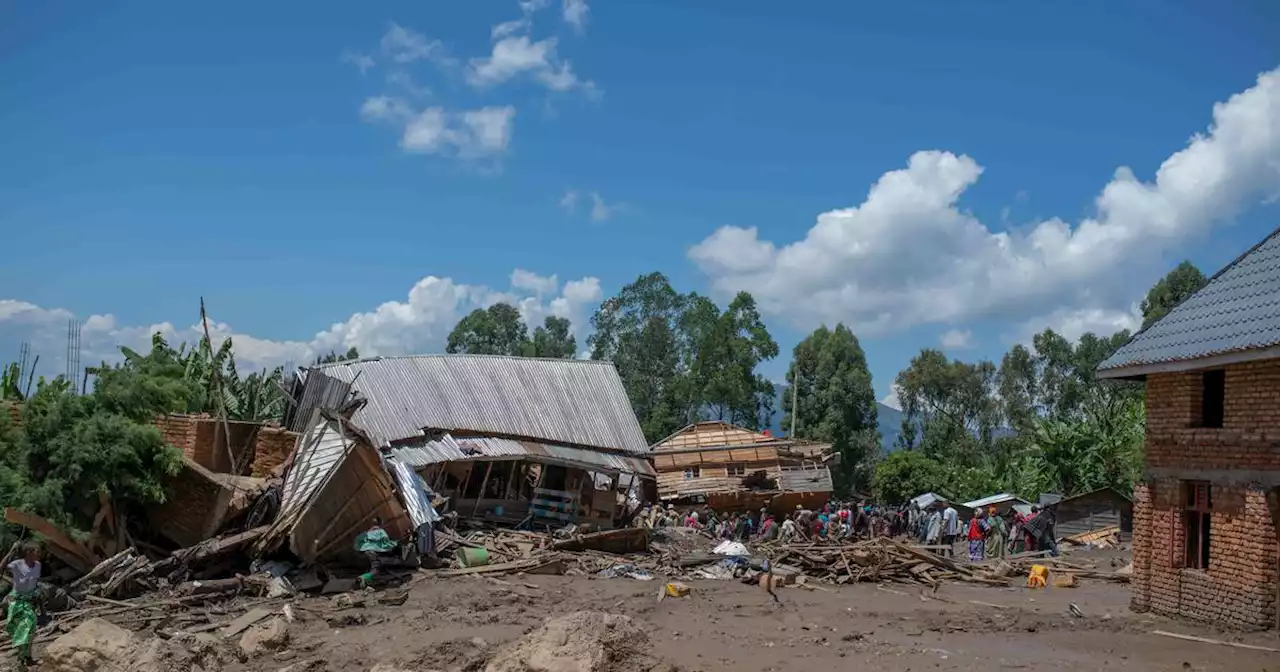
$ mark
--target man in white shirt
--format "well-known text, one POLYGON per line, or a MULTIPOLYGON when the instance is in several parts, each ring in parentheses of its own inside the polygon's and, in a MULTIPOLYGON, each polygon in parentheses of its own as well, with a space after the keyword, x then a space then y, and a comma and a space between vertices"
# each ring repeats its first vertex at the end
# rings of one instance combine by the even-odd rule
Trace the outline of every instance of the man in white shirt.
POLYGON ((957 512, 947 501, 947 505, 943 512, 943 524, 944 532, 943 545, 952 546, 955 542, 960 530, 960 526, 957 512))

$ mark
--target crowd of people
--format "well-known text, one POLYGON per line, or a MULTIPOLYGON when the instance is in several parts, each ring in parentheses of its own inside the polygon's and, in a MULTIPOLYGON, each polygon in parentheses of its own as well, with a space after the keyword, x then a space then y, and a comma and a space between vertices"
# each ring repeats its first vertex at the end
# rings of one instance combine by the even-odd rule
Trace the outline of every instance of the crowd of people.
POLYGON ((923 545, 949 549, 959 542, 966 542, 970 560, 975 561, 1026 551, 1047 551, 1057 556, 1054 512, 1033 505, 1027 515, 1011 508, 1001 514, 996 507, 977 509, 967 521, 962 520, 957 510, 946 500, 938 500, 923 508, 913 503, 894 508, 864 503, 829 503, 814 511, 800 505, 780 518, 766 508, 751 512, 719 513, 707 505, 678 511, 673 504, 648 507, 639 518, 640 524, 648 528, 683 527, 704 530, 719 539, 747 542, 829 540, 833 541, 905 536, 923 545))
POLYGON ((753 512, 719 513, 708 506, 691 508, 681 512, 672 505, 649 507, 640 518, 641 524, 648 528, 683 527, 705 530, 716 538, 743 542, 750 541, 842 540, 863 539, 875 536, 899 536, 906 533, 906 508, 888 508, 864 503, 858 504, 836 502, 823 505, 820 509, 812 510, 798 504, 794 510, 779 517, 765 508, 753 512))

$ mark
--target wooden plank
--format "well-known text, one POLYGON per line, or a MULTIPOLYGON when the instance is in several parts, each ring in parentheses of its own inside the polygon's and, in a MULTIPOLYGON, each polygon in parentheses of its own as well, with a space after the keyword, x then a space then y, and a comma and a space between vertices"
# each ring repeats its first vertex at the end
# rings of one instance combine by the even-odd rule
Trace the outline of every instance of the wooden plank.
POLYGON ((87 548, 71 539, 42 517, 7 507, 4 510, 5 521, 22 526, 43 536, 49 543, 49 550, 61 560, 82 574, 92 571, 101 560, 87 548))
POLYGON ((1246 644, 1215 639, 1156 630, 1150 634, 1183 640, 1218 645, 1244 649, 1276 653, 1280 653, 1280 648, 1246 644))
POLYGON ((219 634, 224 638, 235 636, 260 621, 270 616, 274 613, 273 609, 262 607, 257 607, 244 614, 230 622, 226 627, 221 630, 219 634))

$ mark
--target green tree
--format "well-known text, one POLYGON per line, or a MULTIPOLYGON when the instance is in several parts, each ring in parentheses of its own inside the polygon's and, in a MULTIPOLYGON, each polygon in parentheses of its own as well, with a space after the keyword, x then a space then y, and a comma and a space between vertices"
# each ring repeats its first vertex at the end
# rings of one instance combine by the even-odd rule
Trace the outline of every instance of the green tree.
POLYGON ((91 394, 77 395, 69 382, 60 377, 42 384, 22 406, 22 426, 15 439, 11 431, 0 443, 5 444, 0 488, 23 492, 5 492, 24 507, 71 529, 88 529, 97 510, 99 493, 108 494, 119 507, 144 506, 165 500, 164 480, 181 468, 181 453, 165 443, 152 423, 156 415, 198 408, 205 397, 198 383, 185 377, 185 367, 159 335, 153 339, 153 351, 144 357, 133 352, 119 365, 99 367, 96 383, 91 394))
POLYGON ((795 403, 793 408, 792 393, 783 396, 783 428, 790 428, 794 417, 797 437, 831 443, 842 457, 835 474, 837 490, 845 494, 864 487, 880 443, 875 396, 865 354, 856 336, 842 323, 833 328, 820 327, 795 346, 787 380, 794 388, 795 403))
POLYGON ((451 353, 520 356, 530 355, 532 350, 527 327, 516 308, 507 303, 497 303, 486 309, 476 309, 459 321, 449 335, 446 350, 451 353))
POLYGON ((641 277, 622 288, 618 295, 605 300, 590 319, 595 330, 588 340, 592 359, 611 360, 618 371, 646 437, 653 442, 671 433, 690 420, 692 387, 687 379, 691 346, 682 341, 681 323, 691 298, 678 294, 663 274, 655 272, 641 277))
POLYGON ((654 442, 688 423, 704 417, 717 417, 753 428, 767 425, 772 415, 773 384, 754 373, 758 363, 777 355, 777 347, 760 317, 753 297, 744 293, 736 296, 724 313, 710 300, 695 293, 679 294, 662 273, 651 273, 640 277, 603 302, 591 318, 594 333, 587 339, 592 359, 612 361, 622 379, 635 412, 648 439, 654 442))
POLYGON ((770 408, 775 392, 772 382, 754 372, 760 363, 778 356, 779 348, 764 325, 752 295, 741 291, 716 320, 709 333, 702 338, 695 366, 701 390, 700 400, 707 406, 710 416, 755 429, 772 421, 761 409, 770 408), (766 407, 762 400, 768 400, 766 407))
POLYGON ((948 496, 954 496, 949 490, 948 474, 941 462, 918 451, 895 451, 876 462, 872 482, 872 492, 877 501, 892 506, 900 505, 917 496, 929 492, 934 492, 948 496))
MULTIPOLYGON (((997 373, 994 365, 987 361, 970 364, 955 360, 950 360, 939 350, 923 349, 895 379, 895 387, 906 418, 920 426, 919 442, 911 441, 932 457, 962 464, 971 464, 978 452, 991 445, 993 431, 999 426, 1001 413, 995 395, 997 373)), ((915 432, 915 424, 909 428, 915 432)))
POLYGON ((1141 304, 1143 319, 1142 329, 1146 328, 1169 312, 1176 306, 1207 284, 1208 280, 1198 268, 1189 261, 1184 261, 1159 280, 1150 290, 1141 304))
POLYGON ((571 331, 571 323, 567 318, 552 316, 548 316, 545 320, 543 326, 537 327, 534 331, 532 341, 532 350, 533 356, 546 358, 573 359, 577 353, 577 342, 571 331))
POLYGON ((351 361, 358 360, 360 356, 357 348, 353 346, 347 350, 345 354, 341 354, 331 350, 328 354, 316 357, 312 365, 319 365, 339 362, 344 361, 351 361))

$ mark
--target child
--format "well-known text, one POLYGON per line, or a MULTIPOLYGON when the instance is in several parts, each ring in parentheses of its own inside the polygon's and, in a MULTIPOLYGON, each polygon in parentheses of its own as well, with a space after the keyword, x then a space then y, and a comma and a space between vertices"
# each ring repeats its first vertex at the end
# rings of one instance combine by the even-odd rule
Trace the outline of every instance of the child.
POLYGON ((37 614, 33 604, 38 595, 41 570, 38 546, 29 543, 22 548, 22 558, 13 561, 7 566, 13 585, 13 589, 9 597, 5 628, 18 652, 20 665, 25 666, 34 664, 31 649, 37 623, 37 614))

